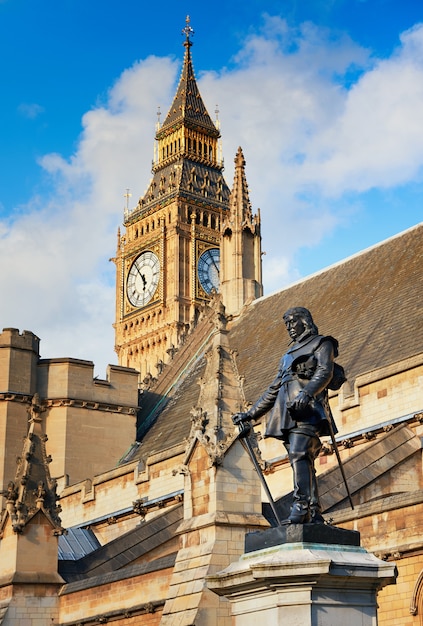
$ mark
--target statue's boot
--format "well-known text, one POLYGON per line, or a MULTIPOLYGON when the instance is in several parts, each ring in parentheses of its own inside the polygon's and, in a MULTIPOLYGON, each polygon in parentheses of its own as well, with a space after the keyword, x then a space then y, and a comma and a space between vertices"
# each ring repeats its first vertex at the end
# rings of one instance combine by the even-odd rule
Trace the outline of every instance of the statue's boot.
POLYGON ((311 492, 309 516, 309 523, 320 524, 324 524, 325 521, 322 515, 319 496, 315 469, 313 463, 312 471, 311 488, 311 492))
POLYGON ((311 485, 311 469, 309 460, 306 458, 297 459, 291 461, 294 483, 293 503, 288 520, 292 523, 301 524, 307 522, 309 518, 309 508, 311 485))
POLYGON ((291 523, 304 523, 308 522, 317 523, 323 523, 324 521, 321 515, 314 464, 314 459, 318 456, 321 446, 319 438, 315 435, 311 436, 308 432, 298 430, 290 432, 289 443, 287 447, 290 461, 293 472, 294 491, 293 496, 293 503, 288 520, 291 523))
POLYGON ((290 513, 287 519, 287 523, 296 524, 303 524, 308 520, 309 516, 309 507, 307 502, 299 501, 295 501, 292 506, 290 513))

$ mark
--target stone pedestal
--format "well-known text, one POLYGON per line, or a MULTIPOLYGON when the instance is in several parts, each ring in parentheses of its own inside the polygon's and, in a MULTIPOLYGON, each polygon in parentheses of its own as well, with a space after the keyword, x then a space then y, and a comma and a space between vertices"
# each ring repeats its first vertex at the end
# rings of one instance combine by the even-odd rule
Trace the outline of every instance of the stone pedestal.
POLYGON ((377 591, 386 585, 396 582, 396 568, 394 563, 381 561, 356 544, 358 534, 322 525, 320 530, 310 525, 293 525, 252 534, 246 538, 246 548, 251 550, 252 543, 263 547, 247 552, 236 562, 214 576, 207 578, 208 587, 217 594, 225 597, 231 602, 233 626, 377 626, 377 591), (323 542, 298 540, 286 541, 286 536, 303 537, 311 534, 317 539, 320 533, 323 542), (329 543, 332 529, 338 538, 344 537, 342 544, 329 543), (277 536, 286 542, 276 545, 277 536))

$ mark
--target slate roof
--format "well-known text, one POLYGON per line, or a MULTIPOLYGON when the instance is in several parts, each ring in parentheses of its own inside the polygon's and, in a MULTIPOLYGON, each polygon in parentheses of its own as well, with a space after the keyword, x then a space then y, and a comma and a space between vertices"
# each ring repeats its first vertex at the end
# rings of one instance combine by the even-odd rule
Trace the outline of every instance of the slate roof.
POLYGON ((200 389, 197 381, 204 371, 206 362, 204 356, 200 355, 176 391, 169 399, 163 410, 157 418, 155 422, 142 439, 140 447, 134 451, 134 457, 128 460, 139 458, 146 460, 150 454, 162 451, 184 442, 190 433, 191 421, 190 411, 197 403, 199 397, 200 389))
POLYGON ((85 528, 66 528, 66 533, 59 536, 59 545, 58 552, 59 560, 70 560, 75 561, 80 559, 89 554, 100 547, 100 543, 91 529, 85 528))
POLYGON ((247 400, 255 401, 267 385, 273 380, 279 359, 287 348, 289 339, 281 315, 292 306, 304 306, 310 310, 321 334, 333 335, 339 342, 339 356, 337 360, 345 369, 350 387, 358 375, 383 367, 423 352, 423 261, 422 257, 423 227, 422 223, 417 226, 303 280, 272 295, 255 301, 234 325, 231 331, 231 345, 239 351, 238 369, 246 378, 244 387, 247 400))
MULTIPOLYGON (((422 280, 423 276, 422 250, 423 223, 415 227, 269 296, 261 298, 245 308, 243 314, 228 327, 230 346, 238 351, 237 361, 239 374, 245 377, 244 389, 246 400, 255 401, 274 378, 280 356, 285 352, 289 340, 282 318, 283 313, 292 306, 305 306, 310 310, 321 333, 333 335, 340 342, 338 362, 344 366, 351 388, 357 375, 384 367, 423 352, 422 280)), ((135 457, 147 458, 149 454, 160 451, 183 442, 190 432, 190 410, 197 403, 199 395, 198 378, 204 369, 205 361, 200 354, 197 360, 141 442, 135 457)))
MULTIPOLYGON (((60 560, 59 565, 60 574, 68 582, 82 580, 95 576, 107 576, 120 569, 125 568, 174 538, 178 526, 183 517, 183 505, 179 504, 153 519, 139 525, 130 531, 110 542, 91 551, 78 559, 60 560)), ((175 556, 171 556, 171 561, 175 556)))

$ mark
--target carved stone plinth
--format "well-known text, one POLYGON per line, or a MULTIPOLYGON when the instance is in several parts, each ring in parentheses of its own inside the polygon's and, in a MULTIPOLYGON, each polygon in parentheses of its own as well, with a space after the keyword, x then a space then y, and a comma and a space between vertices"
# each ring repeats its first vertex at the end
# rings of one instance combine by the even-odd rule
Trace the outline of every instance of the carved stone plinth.
MULTIPOLYGON (((359 546, 349 545, 335 545, 297 541, 246 553, 235 563, 207 580, 208 588, 221 596, 225 596, 231 603, 231 609, 234 626, 331 626, 338 624, 345 626, 377 626, 377 592, 386 585, 395 583, 397 573, 395 563, 382 561, 359 546)), ((292 526, 286 530, 301 532, 292 526)), ((308 532, 304 524, 304 535, 308 532)), ((267 531, 258 534, 265 535, 267 531)))

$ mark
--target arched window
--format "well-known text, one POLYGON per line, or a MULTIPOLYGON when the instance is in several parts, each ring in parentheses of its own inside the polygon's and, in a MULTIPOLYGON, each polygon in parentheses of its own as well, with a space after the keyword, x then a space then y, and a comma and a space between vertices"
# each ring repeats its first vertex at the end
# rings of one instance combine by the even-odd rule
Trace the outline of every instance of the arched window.
POLYGON ((422 626, 423 624, 423 570, 421 570, 415 584, 412 597, 410 603, 409 611, 411 615, 419 615, 419 625, 422 626))

